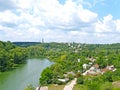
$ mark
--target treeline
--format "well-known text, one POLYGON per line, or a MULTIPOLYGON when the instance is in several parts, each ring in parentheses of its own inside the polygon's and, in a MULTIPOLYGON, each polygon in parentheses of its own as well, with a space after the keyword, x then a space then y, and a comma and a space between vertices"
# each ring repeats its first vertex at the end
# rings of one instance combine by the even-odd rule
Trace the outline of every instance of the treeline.
POLYGON ((46 58, 46 49, 45 48, 38 45, 39 46, 35 45, 37 46, 30 46, 26 48, 27 50, 27 54, 28 58, 46 58))
POLYGON ((36 45, 42 43, 40 42, 11 42, 14 44, 18 46, 25 47, 36 45))
POLYGON ((1 72, 5 71, 10 70, 18 66, 18 64, 24 63, 27 56, 27 53, 25 48, 19 47, 13 44, 9 41, 8 42, 4 42, 0 41, 0 72, 1 72))

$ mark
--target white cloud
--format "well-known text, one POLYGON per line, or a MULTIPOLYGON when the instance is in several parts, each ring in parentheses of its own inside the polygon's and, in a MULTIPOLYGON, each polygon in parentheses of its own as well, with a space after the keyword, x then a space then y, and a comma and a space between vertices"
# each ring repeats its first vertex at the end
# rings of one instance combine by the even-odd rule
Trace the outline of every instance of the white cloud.
POLYGON ((25 9, 29 9, 31 6, 33 2, 33 0, 12 0, 17 6, 18 8, 25 9))
POLYGON ((16 23, 19 17, 17 16, 9 10, 5 10, 7 11, 0 12, 0 22, 7 22, 16 23))
MULTIPOLYGON (((66 0, 64 4, 60 4, 58 0, 7 0, 11 2, 13 1, 15 8, 14 10, 10 9, 8 11, 8 8, 3 11, 0 12, 0 30, 6 34, 0 38, 0 39, 16 41, 23 41, 21 40, 28 41, 38 41, 42 38, 46 38, 44 39, 49 42, 51 41, 55 41, 64 42, 70 41, 93 43, 98 43, 102 42, 102 43, 114 41, 113 39, 115 39, 113 37, 117 36, 115 42, 120 40, 117 37, 120 36, 115 34, 120 31, 120 20, 114 20, 112 15, 109 14, 101 19, 99 19, 98 14, 89 10, 89 9, 84 8, 83 5, 87 5, 91 8, 92 3, 82 0, 66 0)), ((93 0, 94 3, 97 4, 96 0, 93 0)), ((101 3, 105 0, 100 0, 101 3)), ((0 34, 1 36, 1 31, 0 34)))
MULTIPOLYGON (((86 23, 89 24, 94 23, 92 22, 96 21, 97 17, 97 14, 92 12, 88 10, 83 8, 81 5, 77 5, 77 3, 72 1, 73 0, 70 0, 66 1, 64 5, 62 5, 56 0, 41 0, 41 1, 37 3, 40 5, 36 5, 39 7, 35 9, 40 9, 38 10, 34 10, 37 11, 38 11, 37 14, 39 13, 40 16, 44 18, 41 20, 43 20, 46 25, 47 23, 48 28, 52 28, 59 29, 59 27, 63 27, 61 28, 66 29, 66 27, 69 27, 74 26, 73 28, 69 28, 71 29, 78 28, 78 26, 80 26, 79 28, 82 27, 84 23, 85 25, 86 23)), ((37 12, 33 13, 35 14, 35 13, 37 12)))
POLYGON ((96 27, 95 28, 96 32, 106 32, 104 33, 109 32, 114 32, 116 28, 116 24, 114 20, 113 21, 113 16, 112 15, 108 15, 104 17, 103 20, 100 21, 99 19, 97 23, 96 22, 96 27))
POLYGON ((119 33, 120 31, 120 20, 117 20, 115 21, 116 25, 116 29, 119 33))

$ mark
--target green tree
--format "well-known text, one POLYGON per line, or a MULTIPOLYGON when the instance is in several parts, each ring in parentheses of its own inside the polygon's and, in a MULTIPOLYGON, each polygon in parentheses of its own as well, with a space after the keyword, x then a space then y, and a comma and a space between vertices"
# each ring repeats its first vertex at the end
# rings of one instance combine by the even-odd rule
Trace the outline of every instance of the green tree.
POLYGON ((113 77, 113 72, 109 71, 105 73, 104 72, 103 76, 102 76, 104 81, 107 82, 113 82, 112 75, 113 77))
POLYGON ((81 77, 78 77, 77 80, 77 84, 84 84, 84 80, 82 75, 81 77))
POLYGON ((44 70, 43 71, 39 80, 40 80, 40 84, 43 85, 51 84, 52 82, 53 77, 53 73, 51 69, 49 67, 44 70))
POLYGON ((26 90, 35 90, 35 89, 32 85, 28 85, 25 89, 26 90))

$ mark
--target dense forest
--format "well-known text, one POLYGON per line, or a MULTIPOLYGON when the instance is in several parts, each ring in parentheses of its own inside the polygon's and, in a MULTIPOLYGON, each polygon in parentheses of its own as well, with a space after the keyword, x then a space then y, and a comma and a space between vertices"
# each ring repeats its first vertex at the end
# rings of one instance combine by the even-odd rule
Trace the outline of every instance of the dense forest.
POLYGON ((31 46, 42 43, 40 42, 11 42, 14 44, 18 46, 25 47, 31 46))
POLYGON ((27 57, 27 53, 25 48, 19 47, 15 45, 8 41, 9 42, 4 42, 0 41, 0 72, 1 72, 5 71, 10 70, 17 67, 19 64, 25 63, 26 57, 27 57))
MULTIPOLYGON (((40 77, 40 85, 44 86, 45 85, 53 84, 57 84, 59 85, 64 84, 70 81, 75 78, 77 78, 77 81, 78 85, 82 85, 85 86, 91 90, 112 90, 112 87, 111 83, 120 80, 120 45, 119 43, 113 44, 91 44, 71 43, 54 43, 56 42, 50 43, 40 43, 33 45, 35 44, 29 43, 23 43, 23 45, 18 43, 16 45, 8 41, 9 42, 4 42, 0 41, 0 70, 1 72, 15 68, 16 66, 25 62, 26 58, 47 58, 51 61, 55 63, 54 64, 44 70, 43 71, 40 77), (65 80, 65 82, 64 82, 60 80, 65 80), (21 46, 16 46, 19 44, 21 46), (109 87, 107 87, 103 86, 105 85, 109 87)), ((114 90, 120 90, 118 89, 113 89, 114 90)))

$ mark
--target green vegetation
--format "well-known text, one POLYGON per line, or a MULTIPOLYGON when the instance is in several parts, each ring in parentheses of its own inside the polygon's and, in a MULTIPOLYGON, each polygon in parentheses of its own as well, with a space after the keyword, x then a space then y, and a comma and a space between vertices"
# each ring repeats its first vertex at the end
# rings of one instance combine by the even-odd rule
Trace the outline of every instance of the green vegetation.
POLYGON ((86 86, 84 85, 82 85, 78 84, 74 86, 73 90, 88 90, 86 86))
POLYGON ((8 41, 9 42, 4 42, 0 41, 0 72, 1 72, 5 71, 10 70, 16 67, 20 64, 24 63, 27 56, 27 53, 25 48, 18 47, 13 44, 12 43, 8 41))
POLYGON ((26 90, 35 90, 35 89, 32 85, 28 85, 25 89, 26 90))
POLYGON ((33 46, 41 43, 39 42, 14 42, 12 43, 18 46, 24 47, 33 46))
POLYGON ((31 47, 27 47, 27 54, 28 58, 45 58, 45 53, 46 51, 44 47, 38 46, 29 46, 31 47))
POLYGON ((116 87, 118 86, 112 84, 112 83, 117 81, 120 80, 120 45, 119 43, 113 44, 90 44, 66 43, 43 43, 37 44, 33 46, 30 46, 30 43, 28 46, 24 44, 25 47, 19 47, 15 45, 10 42, 0 42, 0 70, 3 71, 9 70, 24 62, 26 58, 47 58, 52 61, 54 62, 54 64, 44 70, 43 71, 40 77, 40 85, 44 86, 45 85, 53 84, 57 84, 59 85, 64 84, 76 77, 77 79, 77 84, 78 84, 75 88, 81 87, 90 90, 101 90, 102 87, 102 90, 115 90, 120 89, 120 87, 116 87), (93 71, 92 74, 89 74, 85 71, 90 71, 91 67, 93 71), (84 64, 88 65, 85 69, 83 66, 84 64), (98 65, 97 67, 93 67, 94 65, 98 65), (109 69, 111 65, 112 69, 109 69), (87 74, 84 73, 86 72, 87 74), (94 73, 97 72, 99 73, 94 73))
MULTIPOLYGON (((120 44, 81 44, 73 43, 70 45, 69 45, 66 43, 53 43, 49 44, 39 45, 45 48, 47 52, 45 54, 49 59, 55 62, 56 63, 50 66, 48 71, 46 69, 42 72, 45 73, 45 72, 48 74, 42 75, 41 74, 40 83, 41 85, 56 84, 63 84, 65 83, 58 80, 60 79, 64 79, 68 78, 69 79, 67 82, 76 77, 78 78, 77 82, 78 84, 88 88, 90 90, 101 90, 103 83, 107 82, 111 83, 115 81, 120 80, 119 75, 120 75, 119 70, 120 72, 119 64, 120 66, 120 44), (82 65, 91 63, 92 62, 91 68, 92 66, 93 65, 98 64, 100 70, 105 69, 109 66, 113 65, 116 70, 114 71, 105 71, 103 75, 101 74, 103 73, 93 76, 95 75, 89 75, 83 76, 82 73, 83 73, 90 68, 84 69, 82 65), (72 72, 76 75, 68 75, 67 74, 67 73, 72 72), (94 62, 90 61, 90 59, 94 59, 95 60, 94 62), (80 59, 80 62, 78 62, 78 59, 80 59), (45 77, 47 77, 47 81, 46 79, 45 77), (66 73, 67 77, 65 76, 66 73)), ((112 85, 106 85, 105 90, 110 89, 110 88, 113 89, 112 85)))
POLYGON ((48 86, 48 90, 63 90, 63 89, 65 85, 52 85, 54 84, 48 86))

